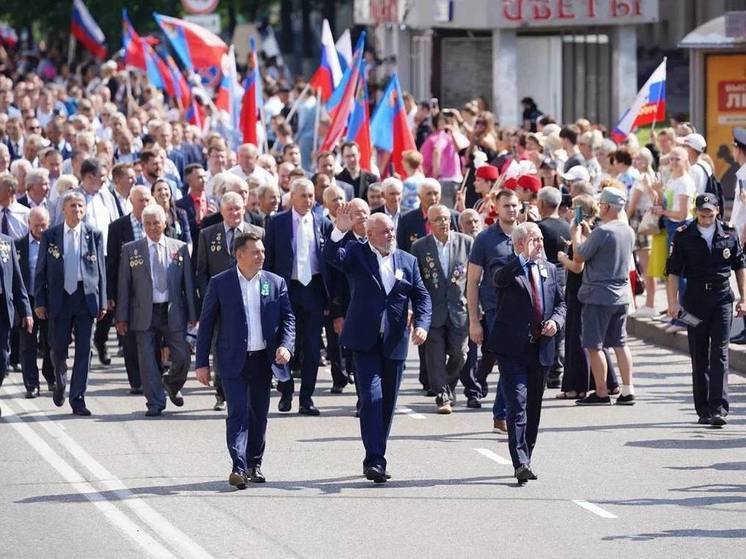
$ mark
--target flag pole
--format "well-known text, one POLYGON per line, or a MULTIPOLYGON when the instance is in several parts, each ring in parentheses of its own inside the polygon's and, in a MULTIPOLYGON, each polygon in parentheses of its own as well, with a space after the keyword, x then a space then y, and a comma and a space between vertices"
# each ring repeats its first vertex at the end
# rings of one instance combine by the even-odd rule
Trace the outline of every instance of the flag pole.
POLYGON ((71 33, 69 38, 67 63, 69 68, 72 64, 74 59, 75 54, 76 42, 75 36, 71 33))
POLYGON ((315 156, 316 152, 318 148, 318 142, 319 138, 318 135, 320 122, 321 104, 320 98, 317 94, 316 99, 316 104, 314 122, 314 130, 313 143, 312 156, 315 156))
MULTIPOLYGON (((286 121, 289 125, 291 120, 296 113, 299 107, 302 100, 306 97, 308 92, 310 88, 310 84, 308 82, 293 104, 288 114, 285 118, 285 123, 286 121)), ((272 146, 270 147, 270 151, 274 149, 278 140, 277 141, 277 137, 273 142, 272 146)))

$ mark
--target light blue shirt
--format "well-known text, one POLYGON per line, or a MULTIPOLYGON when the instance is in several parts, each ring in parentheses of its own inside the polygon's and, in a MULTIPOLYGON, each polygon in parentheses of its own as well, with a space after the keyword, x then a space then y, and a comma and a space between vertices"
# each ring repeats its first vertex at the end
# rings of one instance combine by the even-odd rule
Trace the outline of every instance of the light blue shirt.
POLYGON ((32 235, 29 235, 29 285, 29 292, 31 295, 34 291, 35 272, 38 259, 39 250, 40 242, 35 239, 32 235))
POLYGON ((445 243, 441 243, 435 236, 434 238, 438 254, 438 257, 441 267, 444 276, 447 277, 449 272, 450 257, 448 239, 445 243))
POLYGON ((141 240, 145 236, 142 222, 137 220, 131 212, 129 215, 133 232, 134 240, 136 241, 141 240))

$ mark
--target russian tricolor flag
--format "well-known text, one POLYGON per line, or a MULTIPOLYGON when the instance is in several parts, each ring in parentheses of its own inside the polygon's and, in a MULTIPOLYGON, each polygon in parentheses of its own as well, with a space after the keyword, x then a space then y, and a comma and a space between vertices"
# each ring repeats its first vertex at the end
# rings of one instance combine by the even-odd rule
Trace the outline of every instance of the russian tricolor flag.
POLYGON ((258 64, 255 41, 253 37, 250 40, 250 48, 248 73, 244 82, 244 91, 241 105, 240 120, 240 126, 244 143, 251 143, 258 147, 258 138, 257 125, 259 121, 260 108, 263 102, 262 84, 258 64))
POLYGON ((310 79, 309 84, 313 87, 319 89, 321 101, 326 102, 331 96, 334 90, 339 84, 342 79, 342 72, 337 51, 335 47, 334 41, 328 20, 324 18, 322 27, 321 46, 321 62, 319 67, 310 79))
POLYGON ((107 51, 105 44, 105 36, 100 28, 92 17, 82 0, 74 0, 71 21, 71 34, 90 51, 96 58, 103 59, 106 57, 107 51))
POLYGON ((618 143, 622 142, 632 131, 639 127, 648 125, 665 120, 666 106, 666 58, 663 62, 659 65, 641 89, 632 105, 623 115, 612 132, 612 138, 618 143))
POLYGON ((411 130, 408 125, 406 111, 404 106, 403 97, 398 75, 394 72, 373 114, 371 121, 371 136, 374 147, 390 154, 389 160, 398 174, 403 177, 407 176, 401 159, 404 151, 417 149, 411 130))

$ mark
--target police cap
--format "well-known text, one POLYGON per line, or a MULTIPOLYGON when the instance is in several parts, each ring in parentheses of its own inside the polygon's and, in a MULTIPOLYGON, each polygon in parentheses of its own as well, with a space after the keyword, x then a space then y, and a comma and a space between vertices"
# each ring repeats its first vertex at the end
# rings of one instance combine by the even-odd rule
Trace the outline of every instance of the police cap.
POLYGON ((697 196, 695 202, 696 210, 709 209, 717 211, 719 206, 718 201, 716 196, 710 193, 705 193, 697 196))

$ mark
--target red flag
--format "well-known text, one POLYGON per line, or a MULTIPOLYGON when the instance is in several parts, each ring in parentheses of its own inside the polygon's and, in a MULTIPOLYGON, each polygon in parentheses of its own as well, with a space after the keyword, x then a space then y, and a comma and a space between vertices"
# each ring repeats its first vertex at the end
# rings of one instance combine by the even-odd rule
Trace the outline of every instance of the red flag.
POLYGON ((259 113, 259 104, 261 101, 261 77, 259 72, 254 39, 250 39, 249 70, 244 82, 244 93, 242 99, 242 103, 240 117, 240 127, 244 143, 251 143, 258 146, 257 126, 259 113))

